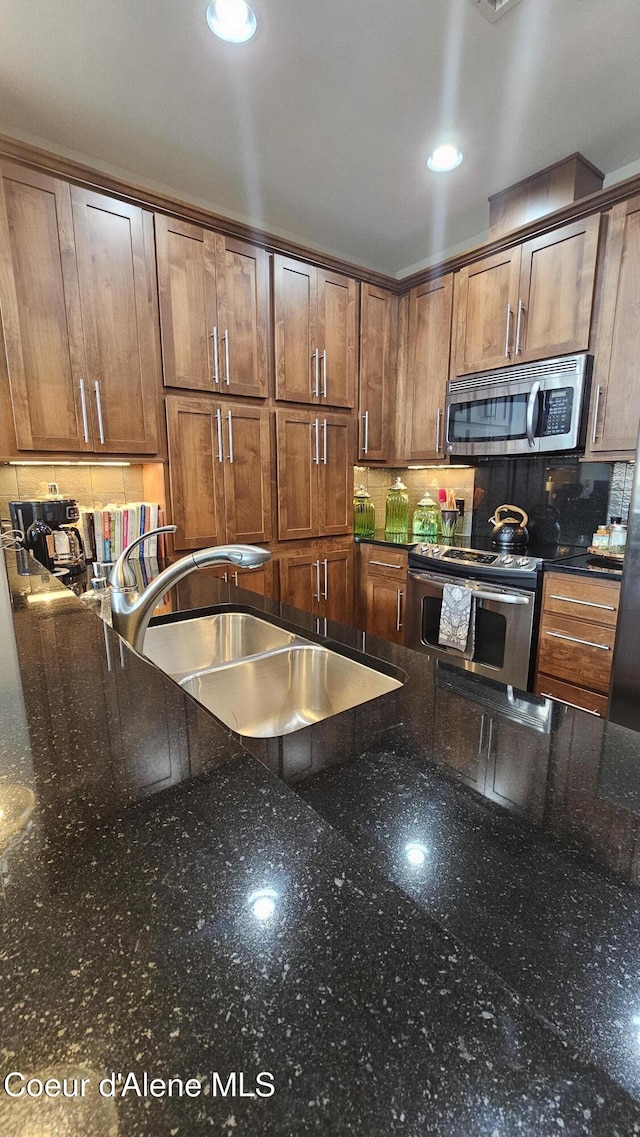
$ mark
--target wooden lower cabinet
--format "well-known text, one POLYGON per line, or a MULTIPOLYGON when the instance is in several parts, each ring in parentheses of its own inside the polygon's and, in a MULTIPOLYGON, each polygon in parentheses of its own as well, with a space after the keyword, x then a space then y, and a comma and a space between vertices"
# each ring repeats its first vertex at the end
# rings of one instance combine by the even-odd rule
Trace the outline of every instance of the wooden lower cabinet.
POLYGON ((353 546, 339 547, 327 542, 318 544, 302 552, 281 553, 279 559, 280 593, 281 601, 294 607, 350 626, 353 621, 353 546))
POLYGON ((406 591, 408 564, 408 556, 406 550, 383 546, 363 544, 359 546, 360 562, 359 602, 358 621, 366 632, 397 643, 404 643, 404 616, 406 605, 406 591))
POLYGON ((221 581, 273 599, 278 599, 276 585, 277 577, 274 560, 270 560, 257 569, 235 569, 231 564, 201 569, 190 574, 176 585, 177 604, 178 610, 207 607, 222 602, 217 584, 213 588, 214 582, 221 581))
POLYGON ((535 687, 536 693, 554 698, 596 715, 606 715, 619 601, 620 586, 617 581, 584 578, 584 574, 548 573, 544 580, 535 687))

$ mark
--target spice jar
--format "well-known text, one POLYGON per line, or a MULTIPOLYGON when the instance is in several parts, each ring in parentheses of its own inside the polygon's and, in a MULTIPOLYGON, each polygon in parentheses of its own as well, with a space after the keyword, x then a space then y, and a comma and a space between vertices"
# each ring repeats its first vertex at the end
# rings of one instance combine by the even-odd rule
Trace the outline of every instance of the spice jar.
POLYGON ((609 529, 609 542, 608 551, 619 555, 625 552, 627 537, 627 525, 622 523, 621 517, 611 518, 611 523, 609 529))

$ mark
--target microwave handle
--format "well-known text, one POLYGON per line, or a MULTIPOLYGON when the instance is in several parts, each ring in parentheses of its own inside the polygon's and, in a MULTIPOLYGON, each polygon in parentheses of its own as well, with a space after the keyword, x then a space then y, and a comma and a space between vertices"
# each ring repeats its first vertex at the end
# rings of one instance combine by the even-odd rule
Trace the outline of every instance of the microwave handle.
POLYGON ((534 415, 538 396, 541 386, 540 382, 535 382, 532 387, 528 399, 526 417, 526 423, 527 439, 530 447, 535 447, 535 430, 537 423, 534 422, 534 415))

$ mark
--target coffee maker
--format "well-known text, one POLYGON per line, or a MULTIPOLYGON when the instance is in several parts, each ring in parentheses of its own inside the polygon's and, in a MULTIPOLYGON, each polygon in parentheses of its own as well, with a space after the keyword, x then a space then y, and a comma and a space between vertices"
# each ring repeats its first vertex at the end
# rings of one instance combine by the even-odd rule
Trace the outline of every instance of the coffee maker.
POLYGON ((9 503, 12 526, 24 535, 25 546, 32 549, 38 560, 50 571, 65 569, 72 574, 82 572, 86 567, 81 534, 75 524, 81 516, 75 499, 46 499, 38 501, 14 501, 9 503))

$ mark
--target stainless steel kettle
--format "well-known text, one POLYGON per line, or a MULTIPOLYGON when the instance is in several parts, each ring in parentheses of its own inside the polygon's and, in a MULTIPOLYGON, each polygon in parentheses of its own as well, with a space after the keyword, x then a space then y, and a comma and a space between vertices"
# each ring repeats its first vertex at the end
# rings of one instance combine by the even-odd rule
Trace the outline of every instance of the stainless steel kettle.
POLYGON ((489 523, 494 525, 491 537, 494 546, 503 550, 524 549, 527 545, 529 536, 527 528, 528 516, 526 512, 519 507, 513 505, 505 504, 497 508, 493 516, 489 519, 489 523), (519 514, 518 519, 511 516, 501 517, 505 514, 519 514))

